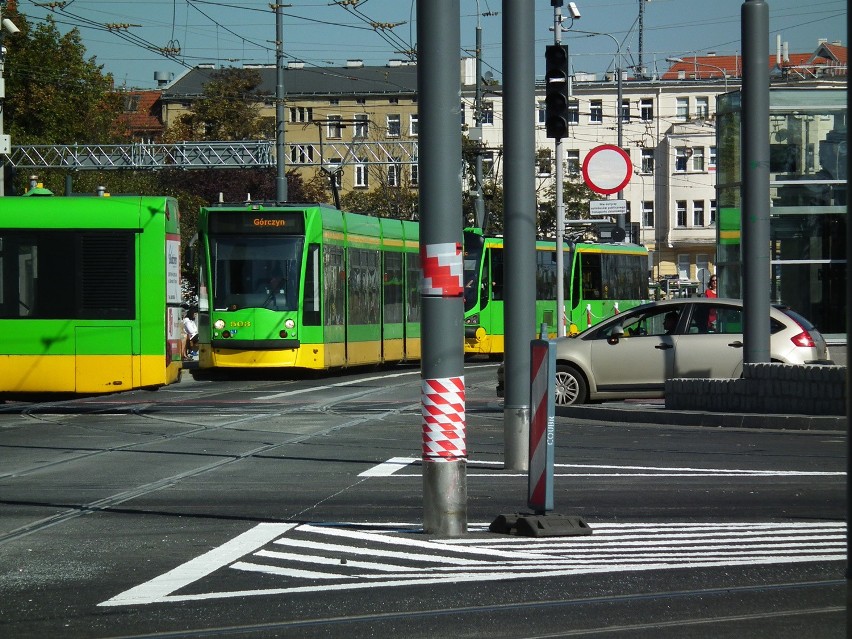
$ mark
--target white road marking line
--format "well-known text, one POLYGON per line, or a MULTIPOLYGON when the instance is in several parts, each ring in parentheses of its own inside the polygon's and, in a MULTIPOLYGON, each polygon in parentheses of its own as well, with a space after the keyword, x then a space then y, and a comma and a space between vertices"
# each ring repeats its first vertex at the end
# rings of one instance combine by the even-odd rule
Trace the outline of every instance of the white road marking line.
POLYGON ((308 388, 282 392, 270 395, 253 398, 256 400, 267 400, 276 399, 335 388, 348 386, 373 381, 397 377, 416 375, 418 376, 421 374, 420 370, 363 378, 322 386, 315 386, 308 388))
MULTIPOLYGON (((574 473, 554 472, 554 477, 692 477, 698 478, 709 477, 835 477, 842 478, 846 476, 846 471, 759 470, 680 467, 658 467, 654 466, 575 464, 556 463, 553 468, 584 469, 602 471, 608 470, 613 472, 582 472, 574 473)), ((398 471, 418 462, 421 458, 409 457, 393 457, 359 474, 362 477, 387 477, 393 475, 400 477, 421 478, 421 473, 414 472, 396 475, 398 471)), ((502 466, 504 462, 485 460, 468 460, 466 477, 528 477, 528 473, 509 472, 483 473, 471 472, 475 466, 502 466)))
POLYGON ((256 550, 296 526, 296 524, 271 524, 261 523, 222 545, 160 576, 100 604, 102 606, 128 605, 143 603, 149 603, 163 599, 173 592, 203 578, 222 567, 256 550))
POLYGON ((360 477, 384 477, 389 476, 411 464, 420 461, 420 458, 410 457, 393 457, 384 462, 372 467, 358 475, 360 477))
MULTIPOLYGON (((595 534, 581 537, 530 539, 499 536, 429 541, 400 535, 418 530, 417 524, 370 525, 369 531, 337 526, 277 524, 261 524, 221 546, 163 575, 100 604, 104 606, 136 605, 258 596, 464 582, 476 582, 635 571, 846 561, 846 522, 811 522, 639 523, 621 522, 591 525, 595 534), (193 587, 195 594, 182 594, 180 590, 223 568, 258 573, 285 580, 283 587, 251 590, 206 592, 198 584, 193 587), (351 544, 320 542, 304 539, 304 535, 334 536, 351 544), (366 556, 397 560, 392 563, 351 558, 366 556), (689 531, 687 536, 663 538, 673 531, 689 531), (743 534, 738 539, 726 539, 740 530, 743 534), (262 548, 274 542, 276 550, 262 548), (403 550, 413 546, 415 553, 403 550)), ((468 530, 485 532, 486 524, 472 524, 468 530)))

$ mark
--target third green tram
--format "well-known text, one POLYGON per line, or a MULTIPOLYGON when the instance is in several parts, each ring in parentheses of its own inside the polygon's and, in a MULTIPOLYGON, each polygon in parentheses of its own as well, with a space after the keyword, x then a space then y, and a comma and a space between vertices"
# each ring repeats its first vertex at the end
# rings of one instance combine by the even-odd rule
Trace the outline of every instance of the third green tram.
MULTIPOLYGON (((562 321, 566 323, 566 335, 575 334, 616 313, 633 307, 648 300, 648 251, 644 246, 622 243, 566 243, 564 247, 563 280, 565 307, 562 321)), ((464 234, 465 327, 465 353, 498 355, 504 353, 504 238, 485 237, 475 229, 467 229, 464 234)), ((547 324, 551 337, 555 336, 557 327, 557 267, 555 241, 536 241, 536 326, 527 330, 530 340, 541 323, 547 324)))

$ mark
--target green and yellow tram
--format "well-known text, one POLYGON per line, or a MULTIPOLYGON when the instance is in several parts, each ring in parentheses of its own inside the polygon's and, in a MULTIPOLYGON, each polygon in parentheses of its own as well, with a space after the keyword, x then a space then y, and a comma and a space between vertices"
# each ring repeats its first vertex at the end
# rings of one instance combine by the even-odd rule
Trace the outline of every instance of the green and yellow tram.
MULTIPOLYGON (((574 334, 605 318, 646 301, 648 296, 648 250, 642 246, 622 243, 578 243, 564 245, 563 282, 565 306, 562 321, 566 323, 566 334, 574 334)), ((476 229, 467 229, 464 233, 465 330, 465 353, 497 355, 504 353, 504 261, 503 238, 485 237, 476 229)), ((536 246, 536 325, 527 329, 529 336, 534 336, 543 322, 554 337, 559 316, 556 305, 557 269, 555 241, 537 241, 536 246)))
POLYGON ((179 212, 176 200, 163 196, 54 196, 43 189, 35 189, 25 196, 0 198, 0 396, 34 393, 104 393, 139 388, 155 388, 178 381, 181 373, 180 340, 181 313, 179 212))
POLYGON ((200 211, 196 251, 199 263, 199 368, 295 368, 320 370, 358 365, 412 361, 420 359, 419 233, 417 223, 343 212, 322 204, 248 204, 207 206, 200 211))

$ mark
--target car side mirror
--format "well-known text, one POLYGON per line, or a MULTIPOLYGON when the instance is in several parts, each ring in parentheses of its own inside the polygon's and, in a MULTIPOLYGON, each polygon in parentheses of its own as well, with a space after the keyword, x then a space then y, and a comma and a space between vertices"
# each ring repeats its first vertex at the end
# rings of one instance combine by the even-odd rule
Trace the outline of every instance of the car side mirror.
POLYGON ((608 336, 607 341, 609 344, 613 345, 618 343, 620 339, 624 337, 624 330, 622 325, 618 324, 613 327, 608 336))

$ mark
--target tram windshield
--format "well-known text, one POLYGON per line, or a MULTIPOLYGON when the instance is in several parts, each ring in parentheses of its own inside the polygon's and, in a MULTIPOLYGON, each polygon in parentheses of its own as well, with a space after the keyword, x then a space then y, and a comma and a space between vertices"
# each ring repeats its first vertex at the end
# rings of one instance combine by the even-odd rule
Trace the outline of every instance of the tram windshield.
POLYGON ((304 238, 300 236, 285 236, 260 238, 256 236, 224 236, 211 239, 211 266, 213 270, 213 303, 216 310, 234 310, 242 308, 264 308, 277 311, 294 310, 298 309, 301 266, 304 238))

